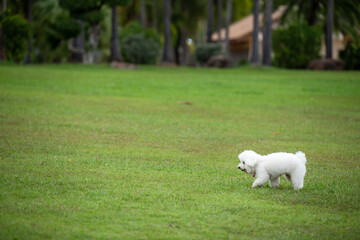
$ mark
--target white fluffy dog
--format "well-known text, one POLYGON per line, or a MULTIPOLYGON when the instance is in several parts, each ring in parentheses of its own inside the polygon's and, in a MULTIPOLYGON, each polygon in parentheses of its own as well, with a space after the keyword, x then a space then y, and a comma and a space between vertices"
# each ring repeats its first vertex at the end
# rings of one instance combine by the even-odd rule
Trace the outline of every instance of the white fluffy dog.
POLYGON ((304 178, 306 171, 305 162, 306 164, 306 158, 304 153, 299 151, 295 154, 291 153, 283 153, 285 152, 274 153, 262 156, 251 150, 247 150, 239 154, 238 157, 240 161, 238 168, 246 173, 251 174, 256 178, 252 186, 253 188, 264 185, 270 179, 269 185, 274 188, 278 187, 280 182, 280 176, 284 175, 287 180, 291 181, 294 189, 295 190, 303 188, 303 184, 304 178))

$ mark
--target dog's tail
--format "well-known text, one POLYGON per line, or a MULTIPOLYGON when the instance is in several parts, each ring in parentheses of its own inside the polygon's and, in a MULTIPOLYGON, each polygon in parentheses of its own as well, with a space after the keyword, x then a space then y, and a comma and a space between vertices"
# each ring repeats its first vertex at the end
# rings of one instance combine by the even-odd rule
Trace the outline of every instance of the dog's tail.
POLYGON ((307 161, 304 153, 300 151, 298 151, 297 153, 296 151, 296 156, 298 156, 303 162, 305 166, 306 162, 307 161))

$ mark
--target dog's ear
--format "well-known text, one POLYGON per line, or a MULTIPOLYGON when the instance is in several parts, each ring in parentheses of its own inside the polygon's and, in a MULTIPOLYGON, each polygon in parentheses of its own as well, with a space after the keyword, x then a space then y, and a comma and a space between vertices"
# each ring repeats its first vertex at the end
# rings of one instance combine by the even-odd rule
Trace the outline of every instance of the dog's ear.
POLYGON ((250 158, 246 160, 246 164, 251 167, 254 167, 256 164, 256 159, 252 158, 250 158))

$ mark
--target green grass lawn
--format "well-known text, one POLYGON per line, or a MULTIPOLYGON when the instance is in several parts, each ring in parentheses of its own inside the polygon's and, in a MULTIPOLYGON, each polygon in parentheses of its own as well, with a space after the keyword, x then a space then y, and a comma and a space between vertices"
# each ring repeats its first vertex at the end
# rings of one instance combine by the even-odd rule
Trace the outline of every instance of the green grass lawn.
POLYGON ((327 72, 293 71, 248 67, 230 70, 142 67, 137 71, 112 69, 106 66, 60 65, 39 66, 0 66, 0 239, 360 239, 360 72, 327 72), (281 151, 289 152, 302 151, 307 155, 307 172, 303 189, 296 192, 282 176, 279 189, 272 189, 267 185, 257 189, 250 188, 254 178, 239 171, 237 155, 247 148, 262 154, 281 151), (182 101, 191 101, 193 105, 178 104, 182 101))

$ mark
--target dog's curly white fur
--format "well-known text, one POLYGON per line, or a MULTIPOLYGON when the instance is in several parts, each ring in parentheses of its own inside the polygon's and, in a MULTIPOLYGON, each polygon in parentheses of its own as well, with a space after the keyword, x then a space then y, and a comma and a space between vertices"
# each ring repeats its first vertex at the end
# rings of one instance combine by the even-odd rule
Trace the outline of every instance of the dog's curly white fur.
POLYGON ((252 186, 253 188, 258 187, 263 185, 269 180, 270 187, 277 188, 280 182, 280 176, 284 175, 287 180, 291 181, 294 189, 295 190, 303 188, 304 177, 306 172, 306 158, 304 153, 299 151, 295 154, 291 153, 286 153, 282 152, 269 154, 263 156, 255 152, 250 150, 246 150, 239 154, 238 156, 240 163, 238 166, 239 169, 249 174, 254 174, 256 178, 252 186))

